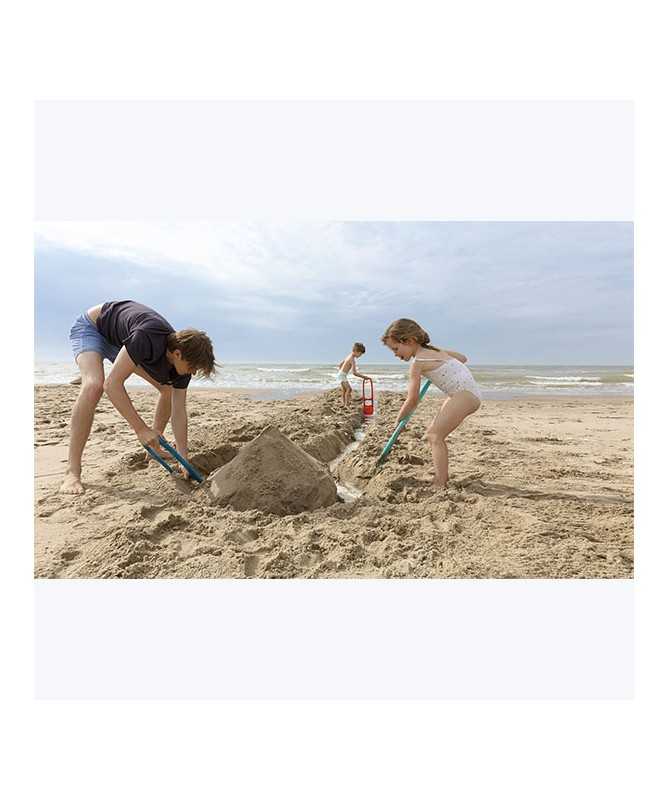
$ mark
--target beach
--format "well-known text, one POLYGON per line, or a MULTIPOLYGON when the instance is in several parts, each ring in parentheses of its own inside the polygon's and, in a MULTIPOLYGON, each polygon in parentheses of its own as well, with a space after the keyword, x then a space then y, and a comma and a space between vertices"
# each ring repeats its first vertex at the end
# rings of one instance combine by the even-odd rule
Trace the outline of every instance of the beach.
MULTIPOLYGON (((35 386, 35 577, 47 578, 631 578, 633 574, 633 400, 623 397, 489 399, 448 438, 451 481, 446 489, 434 489, 429 447, 421 437, 442 399, 426 396, 382 467, 375 471, 375 461, 390 433, 402 394, 380 392, 375 417, 364 421, 359 402, 343 410, 336 389, 282 400, 251 399, 243 390, 194 390, 188 394, 190 459, 205 476, 229 464, 264 430, 277 430, 332 471, 339 487, 337 500, 326 507, 295 514, 233 508, 214 499, 208 481, 201 485, 170 475, 154 461, 148 461, 132 430, 104 397, 99 405, 83 461, 84 495, 70 497, 57 492, 66 468, 69 416, 79 388, 67 385, 35 386)), ((141 416, 151 421, 157 393, 133 387, 128 391, 141 416)))

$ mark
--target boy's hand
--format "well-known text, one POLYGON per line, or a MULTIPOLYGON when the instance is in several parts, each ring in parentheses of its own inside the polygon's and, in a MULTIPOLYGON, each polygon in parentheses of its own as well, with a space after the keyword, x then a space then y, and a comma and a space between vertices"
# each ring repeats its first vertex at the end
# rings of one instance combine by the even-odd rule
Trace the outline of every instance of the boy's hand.
POLYGON ((146 426, 144 428, 140 428, 136 433, 141 445, 150 447, 156 451, 162 456, 167 456, 161 448, 159 442, 160 432, 146 426))

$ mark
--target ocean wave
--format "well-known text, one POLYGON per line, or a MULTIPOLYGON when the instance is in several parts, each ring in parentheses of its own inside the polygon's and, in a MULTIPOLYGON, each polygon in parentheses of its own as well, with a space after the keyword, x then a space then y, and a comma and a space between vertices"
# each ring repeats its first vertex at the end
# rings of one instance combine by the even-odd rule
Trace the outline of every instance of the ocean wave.
POLYGON ((531 379, 536 379, 542 381, 556 382, 575 383, 585 382, 588 383, 596 383, 594 384, 602 383, 599 376, 590 377, 588 376, 547 376, 527 375, 526 378, 531 379))
POLYGON ((312 368, 271 368, 257 367, 256 370, 260 372, 268 372, 272 373, 276 372, 287 373, 298 373, 309 372, 312 368))
MULTIPOLYGON (((572 386, 574 382, 571 384, 567 385, 563 382, 558 381, 556 382, 549 379, 543 379, 545 380, 530 381, 529 383, 534 386, 551 387, 557 387, 568 388, 568 386, 572 386)), ((590 386, 600 386, 604 384, 604 382, 591 380, 582 385, 585 387, 590 386)))
MULTIPOLYGON (((634 372, 624 372, 633 368, 625 367, 562 365, 547 366, 531 365, 484 366, 473 373, 486 398, 552 395, 571 395, 578 397, 601 394, 631 396, 634 390, 634 372), (527 369, 539 370, 539 373, 527 374, 527 369)), ((225 366, 212 381, 194 379, 192 386, 200 388, 231 388, 273 390, 278 392, 323 391, 338 388, 335 365, 324 363, 310 365, 295 363, 255 364, 251 363, 225 366)), ((406 393, 407 373, 398 371, 398 365, 370 365, 362 367, 373 378, 375 393, 386 391, 406 393)), ((34 384, 66 384, 80 373, 71 361, 49 362, 37 361, 34 366, 34 384)), ((146 386, 145 382, 137 376, 130 376, 128 386, 146 386)), ((361 392, 362 381, 350 375, 349 379, 356 392, 361 392)), ((431 390, 436 395, 440 393, 437 389, 431 390)))

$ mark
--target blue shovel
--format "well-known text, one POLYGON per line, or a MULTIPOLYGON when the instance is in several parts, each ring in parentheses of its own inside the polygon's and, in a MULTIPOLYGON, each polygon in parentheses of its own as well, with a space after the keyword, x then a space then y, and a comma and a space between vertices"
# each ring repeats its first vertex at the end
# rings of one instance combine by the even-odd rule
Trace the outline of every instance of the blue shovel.
MULTIPOLYGON (((195 468, 192 464, 185 459, 165 440, 163 436, 159 436, 159 444, 172 455, 186 470, 191 478, 200 483, 204 481, 203 477, 195 468)), ((150 456, 158 462, 170 473, 174 473, 174 469, 151 447, 144 445, 150 456)))
MULTIPOLYGON (((376 466, 378 466, 384 462, 398 437, 401 432, 406 426, 409 420, 415 411, 415 408, 414 410, 402 418, 396 427, 393 433, 387 442, 381 454, 377 459, 376 466)), ((420 391, 418 401, 422 400, 431 384, 431 380, 426 380, 420 391)))

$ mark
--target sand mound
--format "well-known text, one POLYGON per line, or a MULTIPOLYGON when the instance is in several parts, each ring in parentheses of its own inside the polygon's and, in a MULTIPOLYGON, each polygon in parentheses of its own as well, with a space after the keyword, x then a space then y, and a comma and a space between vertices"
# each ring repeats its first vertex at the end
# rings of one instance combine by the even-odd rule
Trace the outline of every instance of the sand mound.
POLYGON ((258 509, 278 515, 295 514, 328 506, 336 501, 336 483, 326 467, 272 426, 268 426, 254 439, 242 448, 237 456, 230 462, 211 474, 207 482, 213 497, 221 504, 228 504, 238 510, 258 509))

